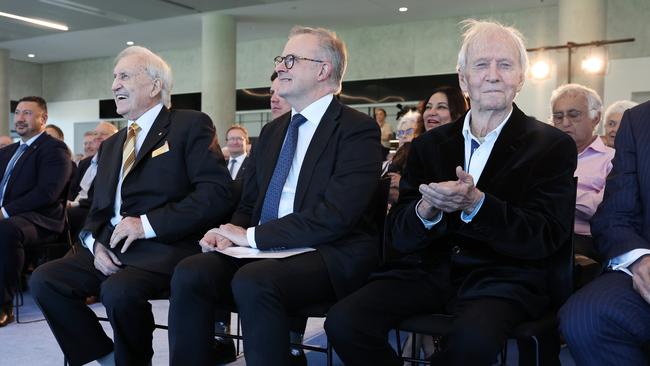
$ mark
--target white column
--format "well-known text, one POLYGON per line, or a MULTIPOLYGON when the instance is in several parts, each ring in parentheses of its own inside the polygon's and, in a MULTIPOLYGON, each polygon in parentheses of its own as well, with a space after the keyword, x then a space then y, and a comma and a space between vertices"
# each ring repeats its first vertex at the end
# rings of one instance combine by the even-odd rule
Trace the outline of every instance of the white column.
MULTIPOLYGON (((583 43, 605 39, 606 33, 606 0, 559 0, 558 9, 559 15, 558 28, 559 26, 558 39, 560 45, 568 42, 583 43)), ((602 96, 604 79, 602 75, 587 75, 581 68, 581 62, 589 53, 595 51, 589 47, 582 47, 574 50, 572 54, 571 77, 571 82, 585 85, 594 89, 602 96)), ((558 56, 558 85, 566 83, 568 74, 567 69, 567 49, 558 56)))
POLYGON ((5 49, 0 49, 0 135, 9 135, 10 128, 9 127, 10 101, 9 82, 9 50, 5 49))
POLYGON ((211 117, 216 128, 221 145, 225 146, 225 133, 228 127, 235 121, 236 101, 236 21, 231 17, 215 12, 204 14, 202 20, 202 102, 202 110, 211 117))

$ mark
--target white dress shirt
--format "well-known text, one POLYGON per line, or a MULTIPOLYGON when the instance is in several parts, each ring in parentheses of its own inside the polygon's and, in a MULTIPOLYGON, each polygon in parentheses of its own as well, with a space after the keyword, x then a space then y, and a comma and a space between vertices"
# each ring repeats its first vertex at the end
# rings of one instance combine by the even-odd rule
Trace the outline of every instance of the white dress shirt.
POLYGON ((231 165, 233 160, 236 161, 236 162, 231 172, 231 177, 232 179, 236 179, 238 173, 243 163, 247 156, 246 154, 242 154, 234 158, 233 156, 232 158, 232 154, 228 162, 228 166, 229 172, 231 169, 231 165))
MULTIPOLYGON (((158 104, 146 112, 135 121, 128 121, 128 128, 135 122, 141 129, 136 138, 135 146, 136 156, 137 156, 140 149, 155 120, 162 108, 162 104, 158 104)), ((119 171, 118 183, 115 193, 114 215, 109 222, 115 227, 122 219, 120 214, 121 200, 121 194, 123 167, 123 161, 119 171)), ((146 239, 152 238, 156 236, 156 234, 148 220, 146 214, 140 216, 146 239)), ((94 255, 94 248, 93 248, 95 240, 91 233, 81 231, 80 236, 85 247, 89 249, 94 255)), ((101 243, 106 245, 109 243, 101 243)))
MULTIPOLYGON (((512 108, 505 118, 496 128, 491 131, 482 139, 474 136, 471 131, 471 109, 465 116, 462 132, 464 139, 465 156, 464 170, 473 177, 475 186, 479 182, 480 178, 489 158, 496 141, 502 130, 512 113, 512 108), (479 146, 472 153, 472 141, 479 143, 479 146)), ((442 219, 442 210, 432 219, 428 220, 420 216, 417 210, 422 198, 415 207, 416 214, 423 223, 426 228, 430 229, 442 219)), ((481 199, 471 214, 466 214, 461 210, 461 220, 468 224, 473 218, 479 211, 485 199, 485 194, 481 199)))
MULTIPOLYGON (((26 144, 27 146, 31 146, 31 145, 43 132, 42 132, 38 134, 29 139, 28 141, 24 142, 21 139, 20 145, 26 144)), ((3 207, 0 209, 5 219, 8 219, 10 216, 3 207)), ((1 187, 2 191, 2 200, 4 200, 4 193, 8 184, 8 180, 5 185, 6 186, 1 187)), ((14 167, 18 164, 18 162, 26 150, 25 149, 18 157, 15 162, 14 167)), ((0 202, 0 206, 2 206, 3 202, 1 200, 0 202)), ((17 148, 16 152, 20 151, 17 148)), ((0 176, 0 181, 2 178, 2 176, 0 176)), ((5 171, 4 173, 3 171, 3 177, 4 175, 5 171)))
POLYGON ((84 174, 79 184, 80 188, 79 192, 73 201, 70 201, 70 207, 75 207, 79 206, 80 201, 88 198, 89 190, 96 175, 97 169, 97 164, 98 154, 96 153, 92 158, 89 165, 84 174))
MULTIPOLYGON (((298 128, 298 141, 290 170, 282 190, 278 212, 278 219, 292 213, 294 208, 294 202, 298 180, 303 161, 313 136, 322 118, 330 104, 333 98, 333 94, 328 94, 314 102, 299 112, 292 108, 291 118, 298 112, 308 120, 298 128)), ((258 248, 255 239, 255 227, 247 228, 247 240, 249 245, 254 248, 258 248)))

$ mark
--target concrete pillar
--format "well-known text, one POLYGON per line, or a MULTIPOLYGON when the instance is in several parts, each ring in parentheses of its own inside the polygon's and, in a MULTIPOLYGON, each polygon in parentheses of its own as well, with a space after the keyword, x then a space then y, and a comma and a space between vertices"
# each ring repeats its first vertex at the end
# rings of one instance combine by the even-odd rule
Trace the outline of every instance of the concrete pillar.
MULTIPOLYGON (((564 44, 568 42, 583 43, 606 39, 606 0, 559 0, 558 8, 559 44, 564 44)), ((594 89, 602 96, 604 91, 604 79, 602 75, 593 75, 585 74, 581 68, 582 60, 592 52, 603 51, 603 47, 598 47, 598 51, 590 47, 582 47, 572 51, 571 74, 571 82, 585 85, 594 89)), ((567 50, 559 51, 558 60, 558 85, 566 83, 568 74, 567 50)))
POLYGON ((215 124, 221 145, 225 147, 225 133, 228 127, 235 121, 236 101, 236 22, 232 17, 223 15, 215 12, 202 15, 202 99, 202 111, 209 115, 215 124))
POLYGON ((0 135, 9 135, 10 128, 9 127, 10 102, 9 81, 10 67, 9 50, 4 49, 0 49, 0 135))

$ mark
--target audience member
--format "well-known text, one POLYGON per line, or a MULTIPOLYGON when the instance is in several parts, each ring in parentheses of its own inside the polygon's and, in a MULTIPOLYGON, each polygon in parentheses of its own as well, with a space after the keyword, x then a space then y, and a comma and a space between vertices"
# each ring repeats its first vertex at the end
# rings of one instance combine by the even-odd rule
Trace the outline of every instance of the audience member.
POLYGON ((207 115, 195 111, 169 110, 172 79, 171 69, 162 58, 143 47, 133 46, 125 49, 116 57, 112 87, 117 113, 128 119, 128 126, 102 143, 99 152, 98 168, 93 191, 91 208, 80 237, 86 249, 68 257, 41 265, 31 276, 31 289, 70 365, 82 365, 97 359, 100 364, 135 365, 151 365, 154 322, 149 301, 168 291, 173 268, 182 258, 200 251, 197 235, 227 217, 231 211, 230 194, 231 180, 226 169, 209 149, 215 133, 212 122, 207 115), (99 295, 112 326, 114 342, 105 334, 94 313, 84 302, 87 296, 99 295))
POLYGON ((547 260, 569 237, 572 217, 573 175, 576 165, 576 148, 570 138, 556 129, 525 115, 513 102, 525 79, 527 63, 526 49, 518 30, 494 22, 467 20, 458 60, 458 72, 461 88, 470 98, 472 107, 464 118, 434 129, 414 140, 400 187, 400 201, 393 207, 392 246, 405 253, 419 252, 422 260, 416 263, 401 263, 400 267, 375 275, 367 285, 340 301, 329 311, 325 326, 328 338, 345 365, 402 365, 401 359, 388 343, 387 333, 408 316, 424 313, 446 313, 456 316, 443 350, 434 354, 432 362, 442 365, 484 365, 493 363, 510 330, 522 321, 540 316, 549 304, 546 282, 547 260))
POLYGON ((616 152, 613 162, 613 168, 608 178, 603 201, 591 221, 591 226, 595 247, 607 263, 607 270, 572 296, 560 311, 560 322, 561 330, 577 365, 644 365, 649 363, 648 348, 650 341, 650 236, 650 200, 647 193, 650 189, 650 167, 647 162, 650 155, 650 101, 625 111, 616 138, 616 152))
POLYGON ((49 135, 61 141, 64 141, 64 134, 62 130, 57 126, 53 124, 49 124, 45 126, 45 132, 49 135))
POLYGON ((426 104, 423 112, 424 128, 427 131, 447 123, 455 121, 463 115, 469 108, 465 98, 462 93, 458 88, 446 86, 442 86, 435 89, 426 104))
POLYGON ((4 135, 6 136, 0 136, 0 148, 6 147, 7 146, 13 144, 13 139, 12 141, 11 137, 4 135))
POLYGON ((245 170, 245 166, 248 156, 247 151, 247 147, 249 143, 248 131, 243 127, 238 125, 234 125, 228 129, 226 133, 226 142, 230 156, 227 163, 230 174, 233 179, 241 179, 245 170))
POLYGON ((394 155, 391 159, 384 162, 382 166, 382 175, 388 175, 391 179, 389 196, 388 201, 390 206, 397 201, 399 193, 399 184, 402 172, 406 163, 412 140, 424 131, 422 117, 419 112, 410 110, 403 115, 399 121, 396 136, 398 140, 398 148, 394 155))
POLYGON ((96 145, 95 145, 94 141, 96 133, 94 130, 90 130, 92 131, 86 131, 83 136, 83 152, 84 150, 83 158, 82 160, 89 157, 94 156, 97 151, 96 145))
POLYGON ((17 281, 17 277, 22 269, 25 247, 32 246, 55 238, 64 230, 65 195, 64 191, 71 176, 72 167, 68 148, 64 143, 43 132, 47 121, 47 106, 43 97, 29 96, 19 100, 14 113, 14 124, 16 132, 20 137, 20 141, 0 150, 0 171, 4 173, 0 185, 0 274, 0 328, 13 321, 12 297, 17 281))
POLYGON ((381 142, 384 147, 391 148, 390 141, 393 137, 393 130, 391 124, 386 122, 386 117, 387 115, 385 109, 381 108, 374 108, 374 117, 378 124, 381 130, 381 142))
POLYGON ((637 105, 638 103, 626 100, 621 100, 613 103, 606 109, 604 117, 605 129, 605 135, 606 145, 610 147, 615 148, 615 139, 624 111, 633 107, 637 105))
POLYGON ((291 106, 277 93, 279 86, 280 82, 277 78, 278 75, 276 71, 274 71, 271 76, 271 82, 272 82, 270 90, 271 97, 270 101, 272 118, 274 120, 287 113, 291 111, 291 106))
POLYGON ((97 152, 103 141, 119 131, 113 124, 106 122, 100 122, 92 132, 87 135, 92 137, 92 150, 96 152, 92 155, 80 161, 70 185, 68 197, 68 218, 72 235, 76 237, 81 229, 91 205, 90 196, 90 191, 95 179, 99 158, 97 152))
POLYGON ((185 259, 177 266, 173 277, 169 322, 171 365, 213 365, 211 346, 215 307, 225 307, 234 300, 242 323, 247 365, 290 365, 288 314, 307 305, 331 301, 344 296, 360 286, 378 263, 377 250, 379 236, 370 207, 380 173, 380 129, 370 117, 340 103, 333 95, 339 91, 346 66, 347 53, 344 44, 334 33, 324 29, 294 27, 282 55, 274 58, 280 82, 277 93, 292 106, 292 111, 264 126, 249 161, 242 199, 231 223, 209 231, 200 242, 205 253, 185 259), (281 259, 238 260, 217 252, 232 245, 262 249, 312 247, 317 250, 281 259))
MULTIPOLYGON (((553 91, 550 100, 552 121, 555 127, 568 134, 576 143, 578 154, 578 161, 575 176, 578 178, 574 230, 574 250, 577 255, 582 255, 597 261, 601 261, 593 246, 589 221, 602 201, 606 179, 612 167, 611 161, 614 156, 614 150, 606 146, 598 136, 594 134, 594 130, 599 124, 601 119, 602 103, 600 98, 594 90, 578 84, 565 84, 553 91)), ((579 283, 584 283, 583 279, 579 279, 579 283)))

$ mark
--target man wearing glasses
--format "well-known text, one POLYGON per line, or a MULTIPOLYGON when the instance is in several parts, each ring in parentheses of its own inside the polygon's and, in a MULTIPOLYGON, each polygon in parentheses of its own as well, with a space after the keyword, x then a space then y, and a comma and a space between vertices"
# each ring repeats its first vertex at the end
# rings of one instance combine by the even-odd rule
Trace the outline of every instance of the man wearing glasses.
MULTIPOLYGON (((602 201, 607 177, 612 168, 612 161, 615 151, 611 148, 606 146, 593 132, 601 119, 602 101, 594 90, 578 84, 567 84, 559 87, 552 93, 550 102, 553 122, 554 126, 571 136, 576 143, 578 154, 577 167, 574 175, 578 178, 577 189, 574 234, 574 245, 576 254, 600 262, 601 260, 593 245, 589 221, 602 201)), ((587 280, 586 276, 578 273, 579 284, 587 280)), ((584 263, 585 258, 577 257, 577 263, 584 263)))
POLYGON ((380 129, 372 118, 339 103, 333 95, 340 91, 347 55, 344 43, 330 30, 296 27, 291 32, 282 56, 275 57, 279 83, 277 93, 292 106, 291 112, 265 125, 249 159, 242 199, 230 223, 208 231, 200 242, 205 253, 190 257, 178 264, 173 277, 169 322, 171 365, 205 365, 213 363, 211 344, 215 308, 227 307, 234 300, 242 323, 247 365, 292 365, 289 349, 289 318, 293 312, 308 305, 336 301, 361 286, 378 263, 378 233, 370 206, 379 179, 381 160, 380 129), (281 259, 244 260, 231 258, 217 251, 234 245, 265 250, 290 248, 311 247, 314 251, 281 259))
POLYGON ((227 146, 231 157, 228 160, 228 168, 233 180, 243 178, 243 174, 245 169, 244 164, 246 164, 247 158, 247 148, 249 143, 248 132, 243 126, 234 125, 227 130, 226 136, 227 146))

